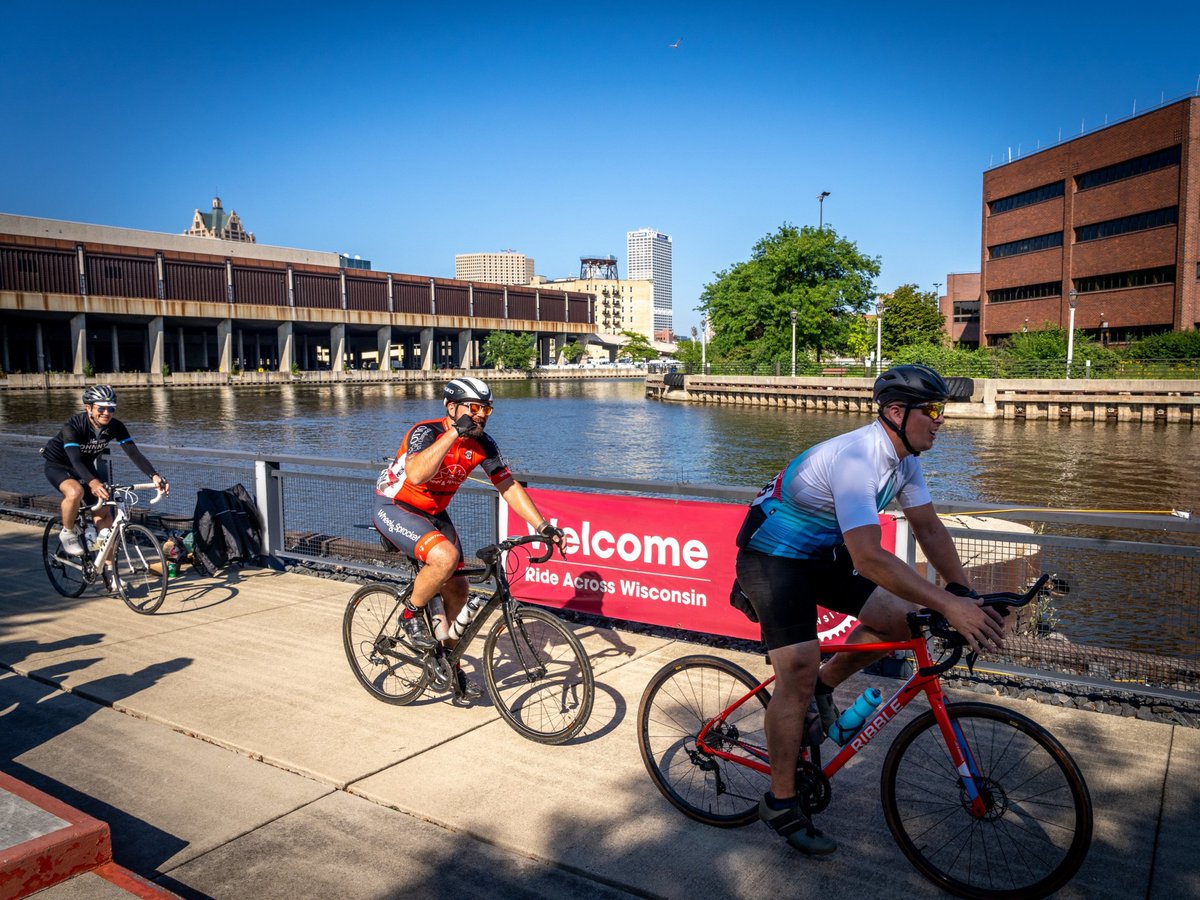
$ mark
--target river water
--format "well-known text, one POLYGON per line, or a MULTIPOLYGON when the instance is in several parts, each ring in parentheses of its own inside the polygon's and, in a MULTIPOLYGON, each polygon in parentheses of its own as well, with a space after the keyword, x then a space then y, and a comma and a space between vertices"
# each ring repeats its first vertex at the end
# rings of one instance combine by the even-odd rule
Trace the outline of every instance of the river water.
MULTIPOLYGON (((645 400, 642 381, 597 380, 552 382, 496 382, 497 408, 488 425, 516 473, 673 481, 758 488, 785 464, 811 444, 867 423, 860 414, 729 406, 703 406, 645 400)), ((1120 510, 1200 510, 1199 448, 1193 427, 1181 425, 955 420, 951 416, 922 460, 934 499, 1026 506, 1120 510)), ((296 385, 205 389, 121 389, 119 415, 140 443, 247 450, 259 453, 373 461, 393 452, 412 422, 440 415, 439 385, 296 385)), ((0 392, 0 431, 48 436, 79 407, 74 392, 0 392)))
MULTIPOLYGON (((648 480, 759 488, 807 446, 869 422, 860 414, 731 406, 702 406, 646 400, 642 381, 599 380, 550 382, 496 382, 496 410, 488 426, 517 474, 648 480)), ((949 419, 922 460, 934 499, 1064 509, 1200 512, 1197 436, 1191 426, 964 420, 949 419)), ((268 458, 275 455, 376 462, 394 453, 405 431, 416 421, 441 415, 440 385, 295 385, 191 389, 121 389, 118 414, 141 444, 252 451, 268 458)), ((1072 589, 1057 599, 1061 630, 1072 639, 1200 659, 1197 624, 1200 575, 1194 559, 1120 551, 1042 547, 1034 565, 1061 578, 1072 589)), ((48 437, 80 407, 75 392, 0 392, 0 431, 48 437)), ((190 479, 225 487, 230 474, 196 469, 149 453, 179 488, 165 506, 173 513, 191 513, 190 479)), ((0 472, 0 488, 49 492, 36 457, 25 449, 0 472)), ((1054 526, 1058 534, 1196 544, 1196 534, 1126 533, 1054 526)), ((369 504, 372 475, 364 472, 364 510, 369 504)))

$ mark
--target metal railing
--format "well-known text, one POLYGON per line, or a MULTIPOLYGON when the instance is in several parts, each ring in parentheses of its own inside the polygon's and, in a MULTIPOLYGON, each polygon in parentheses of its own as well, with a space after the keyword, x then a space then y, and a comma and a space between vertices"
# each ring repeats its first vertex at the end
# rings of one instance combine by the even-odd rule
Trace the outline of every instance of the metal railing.
MULTIPOLYGON (((936 367, 943 376, 963 376, 975 378, 1016 379, 1059 379, 1065 376, 1078 379, 1200 380, 1200 359, 1127 359, 1095 361, 1077 355, 1071 364, 1069 372, 1066 360, 1014 360, 1001 357, 981 357, 957 362, 937 360, 936 367)), ((680 363, 675 366, 676 371, 688 374, 770 376, 787 376, 791 374, 790 360, 769 360, 756 362, 709 362, 704 366, 680 363)), ((844 377, 873 378, 877 375, 875 364, 806 361, 797 360, 795 371, 796 377, 844 377)))
MULTIPOLYGON (((1049 587, 1031 608, 1014 617, 1003 662, 1048 673, 1129 688, 1133 685, 1200 695, 1200 521, 1168 516, 1099 513, 946 502, 939 504, 975 587, 981 591, 1025 589, 1042 571, 1053 576, 1049 587)), ((151 514, 138 508, 151 525, 192 516, 196 491, 203 487, 225 488, 240 482, 254 493, 264 521, 266 547, 274 556, 366 575, 395 574, 406 567, 384 549, 370 523, 373 506, 373 484, 382 462, 279 456, 270 459, 248 452, 143 445, 149 457, 164 463, 172 478, 172 494, 151 514)), ((12 450, 0 486, 0 512, 47 520, 58 511, 58 499, 42 475, 41 438, 0 434, 12 450)), ((534 475, 522 479, 533 485, 579 491, 745 503, 756 494, 753 489, 674 483, 534 475)), ((466 483, 450 508, 468 553, 497 539, 498 495, 488 484, 466 483)), ((925 573, 927 565, 901 520, 897 552, 919 571, 925 573)), ((118 477, 132 465, 118 453, 115 458, 118 477)))

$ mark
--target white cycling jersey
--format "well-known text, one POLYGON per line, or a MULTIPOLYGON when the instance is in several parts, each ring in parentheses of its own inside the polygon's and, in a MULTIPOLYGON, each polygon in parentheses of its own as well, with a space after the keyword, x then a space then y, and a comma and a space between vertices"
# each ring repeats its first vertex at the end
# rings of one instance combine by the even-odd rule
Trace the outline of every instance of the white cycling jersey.
POLYGON ((765 518, 749 540, 747 547, 771 555, 798 558, 823 558, 842 541, 845 532, 855 528, 879 523, 878 515, 895 497, 902 508, 920 506, 932 502, 919 461, 914 455, 900 459, 881 422, 876 422, 813 446, 790 463, 753 501, 752 506, 759 506, 765 518))

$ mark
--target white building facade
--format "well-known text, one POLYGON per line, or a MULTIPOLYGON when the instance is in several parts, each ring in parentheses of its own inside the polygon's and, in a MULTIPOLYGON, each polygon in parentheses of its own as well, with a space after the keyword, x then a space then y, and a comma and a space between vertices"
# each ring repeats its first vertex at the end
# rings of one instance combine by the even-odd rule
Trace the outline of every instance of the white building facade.
POLYGON ((672 261, 672 237, 652 229, 644 229, 627 232, 627 262, 628 278, 635 281, 648 280, 653 282, 652 299, 653 333, 648 336, 655 340, 670 342, 673 338, 672 261))
POLYGON ((455 258, 455 278, 459 280, 478 281, 496 284, 529 285, 534 275, 534 260, 522 254, 511 251, 506 252, 457 254, 455 258))

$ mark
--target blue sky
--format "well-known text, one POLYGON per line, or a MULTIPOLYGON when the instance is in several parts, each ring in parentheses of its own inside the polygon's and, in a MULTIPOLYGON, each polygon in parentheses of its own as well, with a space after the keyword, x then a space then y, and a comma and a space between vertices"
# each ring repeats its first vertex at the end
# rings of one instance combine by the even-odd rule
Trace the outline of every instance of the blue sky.
POLYGON ((0 211, 166 232, 184 231, 195 207, 208 208, 215 188, 261 243, 359 254, 380 270, 452 277, 455 253, 512 249, 534 257, 539 275, 574 275, 581 255, 615 253, 625 276, 625 232, 647 226, 673 235, 676 331, 690 329, 702 287, 782 223, 817 224, 817 194, 825 189, 824 220, 881 262, 880 291, 912 281, 929 290, 949 272, 978 270, 982 172, 992 164, 1046 145, 1197 90, 1200 55, 1183 49, 1200 30, 1200 3, 1062 3, 1039 6, 957 3, 757 4, 368 4, 350 5, 181 3, 46 3, 7 7, 5 46, 0 59, 0 211))

